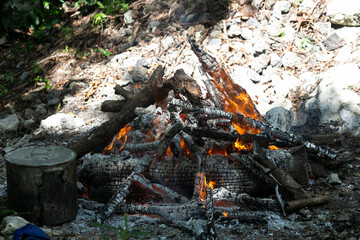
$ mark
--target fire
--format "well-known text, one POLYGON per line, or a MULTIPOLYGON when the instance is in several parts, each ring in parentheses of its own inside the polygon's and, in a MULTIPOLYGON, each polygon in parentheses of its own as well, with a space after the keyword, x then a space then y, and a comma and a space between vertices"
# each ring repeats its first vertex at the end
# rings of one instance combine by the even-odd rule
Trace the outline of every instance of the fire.
POLYGON ((208 152, 208 155, 214 155, 219 154, 224 156, 228 156, 226 149, 226 148, 223 149, 216 147, 214 144, 208 152))
POLYGON ((116 150, 120 151, 124 146, 127 140, 127 134, 131 129, 131 127, 129 123, 126 125, 119 131, 118 136, 115 136, 112 141, 109 145, 108 147, 104 148, 102 154, 109 154, 114 152, 115 151, 115 147, 114 146, 118 143, 122 142, 122 145, 116 150))
POLYGON ((274 150, 278 150, 279 148, 274 145, 269 145, 269 147, 268 145, 269 149, 274 150))
POLYGON ((200 187, 200 192, 199 190, 200 196, 200 200, 202 201, 206 201, 206 187, 208 186, 212 189, 214 189, 214 187, 216 184, 215 182, 210 180, 209 183, 207 183, 205 175, 205 173, 199 173, 199 177, 200 176, 202 180, 199 187, 200 187))
POLYGON ((226 214, 225 209, 223 212, 223 216, 226 217, 228 217, 227 212, 226 214))
POLYGON ((250 146, 246 146, 241 140, 240 142, 238 138, 234 144, 235 148, 236 148, 241 151, 242 150, 247 150, 252 148, 252 143, 250 146))

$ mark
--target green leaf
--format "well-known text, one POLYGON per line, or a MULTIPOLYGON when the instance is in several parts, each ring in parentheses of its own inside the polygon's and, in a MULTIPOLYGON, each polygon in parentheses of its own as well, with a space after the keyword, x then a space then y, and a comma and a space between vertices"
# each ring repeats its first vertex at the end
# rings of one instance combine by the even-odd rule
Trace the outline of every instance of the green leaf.
POLYGON ((76 3, 75 1, 74 8, 75 9, 76 9, 80 7, 80 2, 78 0, 76 3))
POLYGON ((109 225, 103 224, 92 222, 90 222, 89 225, 95 227, 101 227, 107 229, 118 230, 117 228, 109 225))
MULTIPOLYGON (((18 215, 17 212, 16 212, 12 210, 7 210, 7 209, 5 210, 1 210, 0 213, 0 221, 2 221, 5 217, 13 215, 15 216, 18 215)), ((4 92, 5 93, 8 91, 4 92)), ((1 91, 0 94, 1 96, 1 91)))
POLYGON ((45 84, 45 89, 48 90, 52 89, 51 88, 51 85, 48 83, 45 84))

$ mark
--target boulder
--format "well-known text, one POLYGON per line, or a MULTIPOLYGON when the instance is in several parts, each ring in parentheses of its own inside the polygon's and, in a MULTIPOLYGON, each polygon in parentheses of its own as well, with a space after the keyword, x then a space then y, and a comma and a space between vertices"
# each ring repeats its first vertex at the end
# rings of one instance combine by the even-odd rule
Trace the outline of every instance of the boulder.
POLYGON ((360 26, 360 1, 356 0, 332 0, 328 3, 327 8, 327 14, 328 18, 331 23, 340 25, 349 26, 360 26))

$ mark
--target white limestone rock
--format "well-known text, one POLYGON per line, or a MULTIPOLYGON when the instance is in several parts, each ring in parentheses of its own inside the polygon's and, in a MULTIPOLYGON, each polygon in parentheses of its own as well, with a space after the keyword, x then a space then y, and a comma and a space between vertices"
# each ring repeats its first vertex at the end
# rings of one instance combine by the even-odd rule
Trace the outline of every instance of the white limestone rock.
POLYGON ((332 0, 328 3, 327 8, 327 15, 331 23, 336 24, 347 26, 360 26, 360 1, 356 0, 332 0))

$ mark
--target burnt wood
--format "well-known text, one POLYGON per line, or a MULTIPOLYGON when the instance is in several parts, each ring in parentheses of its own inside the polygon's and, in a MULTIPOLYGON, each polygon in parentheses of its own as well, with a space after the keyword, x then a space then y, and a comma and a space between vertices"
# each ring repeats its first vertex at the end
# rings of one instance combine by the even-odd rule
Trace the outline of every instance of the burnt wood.
POLYGON ((68 147, 73 150, 77 153, 77 158, 80 158, 86 154, 90 152, 97 147, 102 145, 106 145, 111 138, 122 128, 128 123, 137 117, 135 110, 138 107, 146 107, 152 104, 157 101, 164 99, 167 95, 169 88, 164 87, 165 80, 163 80, 164 70, 162 66, 158 66, 153 73, 149 79, 148 83, 144 87, 137 95, 134 99, 128 102, 126 106, 121 111, 117 113, 107 121, 103 123, 93 131, 78 141, 69 145, 68 147))

